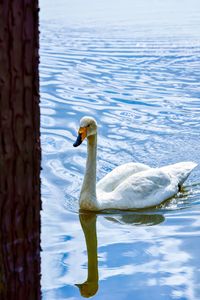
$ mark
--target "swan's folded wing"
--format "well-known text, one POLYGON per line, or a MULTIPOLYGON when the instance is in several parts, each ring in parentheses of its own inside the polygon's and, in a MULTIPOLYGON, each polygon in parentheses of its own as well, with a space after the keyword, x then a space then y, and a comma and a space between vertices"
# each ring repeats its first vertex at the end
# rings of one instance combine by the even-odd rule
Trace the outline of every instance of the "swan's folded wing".
POLYGON ((97 190, 100 190, 106 192, 111 192, 113 191, 122 183, 129 177, 133 175, 134 174, 141 172, 145 170, 149 170, 150 168, 149 166, 139 163, 134 163, 130 162, 119 166, 117 167, 100 180, 97 184, 97 190))
POLYGON ((138 208, 149 207, 157 205, 161 203, 165 200, 171 197, 178 192, 178 184, 177 180, 169 175, 165 172, 159 169, 151 169, 133 175, 119 185, 112 193, 111 199, 113 199, 108 202, 113 202, 113 207, 121 209, 131 209, 138 208))

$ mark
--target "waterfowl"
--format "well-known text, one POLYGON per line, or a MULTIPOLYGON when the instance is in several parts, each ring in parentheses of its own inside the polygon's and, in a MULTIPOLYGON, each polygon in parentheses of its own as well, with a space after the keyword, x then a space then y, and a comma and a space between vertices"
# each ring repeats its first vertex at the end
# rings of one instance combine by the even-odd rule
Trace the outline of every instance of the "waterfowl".
POLYGON ((79 203, 80 209, 94 211, 99 211, 107 209, 113 209, 126 210, 150 207, 158 205, 176 194, 193 169, 198 165, 193 162, 182 162, 158 168, 152 168, 146 165, 139 163, 127 163, 117 167, 103 178, 96 184, 96 169, 97 147, 97 123, 94 118, 85 116, 80 121, 80 126, 77 139, 73 146, 76 147, 80 145, 86 137, 87 139, 87 158, 85 174, 80 194, 79 203))

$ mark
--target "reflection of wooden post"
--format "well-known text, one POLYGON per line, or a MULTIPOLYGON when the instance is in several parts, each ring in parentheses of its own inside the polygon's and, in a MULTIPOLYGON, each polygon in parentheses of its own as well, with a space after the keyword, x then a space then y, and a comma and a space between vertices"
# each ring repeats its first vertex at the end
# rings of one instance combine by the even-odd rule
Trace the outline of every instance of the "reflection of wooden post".
POLYGON ((0 3, 0 300, 19 300, 23 299, 32 300, 36 300, 40 299, 40 260, 39 256, 40 246, 40 181, 39 177, 40 171, 40 142, 39 127, 40 123, 39 102, 38 57, 38 0, 1 0, 0 3))

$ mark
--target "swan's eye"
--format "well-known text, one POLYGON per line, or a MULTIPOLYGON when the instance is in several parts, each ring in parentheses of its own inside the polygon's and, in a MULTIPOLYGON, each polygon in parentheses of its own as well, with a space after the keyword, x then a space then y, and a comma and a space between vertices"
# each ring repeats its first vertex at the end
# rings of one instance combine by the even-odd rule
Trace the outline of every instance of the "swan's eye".
POLYGON ((87 128, 90 127, 90 123, 87 127, 87 128))

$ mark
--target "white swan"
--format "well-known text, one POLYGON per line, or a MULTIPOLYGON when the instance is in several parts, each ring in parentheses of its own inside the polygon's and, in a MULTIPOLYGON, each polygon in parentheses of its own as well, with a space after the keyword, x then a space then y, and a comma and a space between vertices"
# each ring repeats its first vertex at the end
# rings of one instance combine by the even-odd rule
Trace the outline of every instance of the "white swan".
POLYGON ((149 207, 157 205, 161 203, 165 200, 175 195, 179 191, 180 187, 187 178, 191 172, 197 165, 195 162, 182 162, 159 168, 151 168, 143 164, 137 163, 127 163, 116 168, 108 174, 96 184, 96 165, 97 143, 97 124, 94 118, 90 117, 83 117, 80 121, 80 127, 78 136, 76 142, 72 145, 75 147, 79 146, 87 136, 87 156, 86 169, 83 184, 81 190, 79 202, 80 209, 96 211, 108 209, 117 209, 124 210, 149 207))

